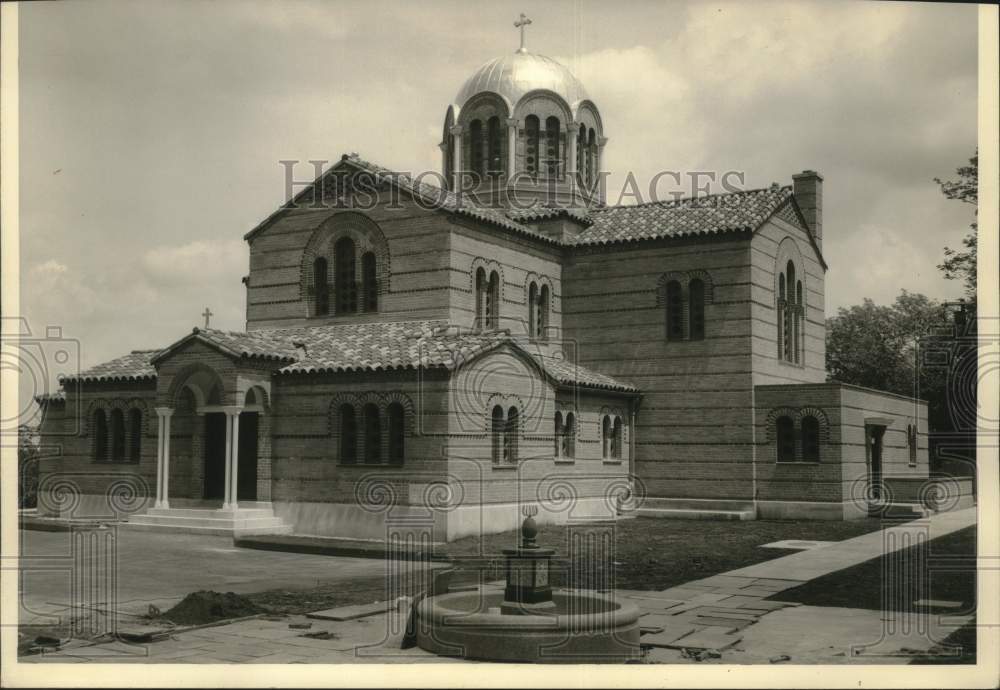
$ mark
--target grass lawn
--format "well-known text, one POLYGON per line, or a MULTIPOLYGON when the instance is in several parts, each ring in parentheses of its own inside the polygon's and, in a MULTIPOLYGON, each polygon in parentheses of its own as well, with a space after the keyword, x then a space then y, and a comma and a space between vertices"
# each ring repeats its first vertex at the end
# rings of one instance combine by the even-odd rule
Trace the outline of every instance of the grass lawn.
MULTIPOLYGON (((659 590, 789 554, 795 551, 759 547, 764 544, 785 539, 839 541, 881 529, 883 523, 875 519, 845 522, 835 521, 730 521, 637 518, 613 523, 614 547, 606 560, 614 562, 614 584, 618 589, 659 590)), ((466 538, 449 543, 445 549, 449 557, 475 557, 496 556, 520 542, 520 531, 516 530, 498 534, 466 538)), ((603 525, 586 524, 569 527, 548 525, 540 527, 537 542, 540 546, 555 549, 558 558, 569 555, 570 533, 600 532, 609 528, 603 525)), ((586 572, 567 573, 559 571, 552 573, 556 586, 591 587, 596 583, 586 572)))

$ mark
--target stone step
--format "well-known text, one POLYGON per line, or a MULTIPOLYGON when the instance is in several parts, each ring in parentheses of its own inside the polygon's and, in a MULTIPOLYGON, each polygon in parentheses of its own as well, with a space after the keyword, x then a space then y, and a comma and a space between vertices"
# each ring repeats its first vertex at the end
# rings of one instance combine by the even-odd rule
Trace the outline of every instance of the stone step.
POLYGON ((128 524, 150 524, 173 525, 180 527, 190 526, 197 527, 246 527, 263 526, 283 522, 275 516, 238 518, 198 517, 152 515, 139 515, 131 518, 128 524))
POLYGON ((708 509, 660 508, 641 508, 636 513, 640 517, 701 520, 754 520, 756 516, 754 510, 730 510, 708 509))
POLYGON ((246 508, 240 507, 235 511, 218 508, 161 508, 151 507, 144 514, 153 516, 188 517, 192 518, 237 516, 241 518, 273 517, 273 510, 269 508, 246 508))
POLYGON ((292 527, 279 520, 277 525, 268 527, 262 526, 248 528, 180 526, 169 524, 122 523, 121 527, 137 531, 198 534, 237 537, 267 534, 288 534, 292 533, 292 527))
POLYGON ((646 497, 639 509, 678 509, 691 510, 754 511, 754 506, 752 501, 744 499, 715 499, 646 497))

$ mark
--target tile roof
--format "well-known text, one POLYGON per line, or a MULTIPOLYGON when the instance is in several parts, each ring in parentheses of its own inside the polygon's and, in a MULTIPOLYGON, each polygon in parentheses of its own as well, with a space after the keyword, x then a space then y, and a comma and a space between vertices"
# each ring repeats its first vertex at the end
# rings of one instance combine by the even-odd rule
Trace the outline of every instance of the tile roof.
POLYGON ((517 221, 527 222, 551 219, 566 216, 571 218, 586 226, 591 225, 593 221, 587 209, 579 208, 566 208, 536 207, 527 209, 517 209, 509 208, 505 210, 505 214, 509 217, 517 221))
POLYGON ((134 350, 128 354, 95 366, 76 374, 62 377, 61 381, 82 381, 86 382, 107 381, 132 381, 151 380, 156 378, 156 372, 151 362, 152 358, 159 350, 134 350))
POLYGON ((590 210, 591 226, 572 239, 574 245, 594 245, 662 238, 712 234, 736 231, 754 231, 792 197, 791 187, 774 185, 768 188, 642 204, 595 208, 590 210))
POLYGON ((156 375, 153 363, 192 338, 210 342, 237 357, 271 359, 283 364, 278 373, 291 374, 409 369, 442 367, 451 370, 496 347, 509 343, 529 356, 554 380, 563 385, 574 385, 636 393, 635 387, 576 365, 523 348, 507 331, 473 332, 449 326, 444 320, 402 322, 376 322, 261 330, 244 333, 199 328, 164 350, 138 351, 92 368, 80 375, 81 381, 108 381, 154 379, 156 375))
POLYGON ((50 393, 45 393, 34 396, 34 399, 39 405, 57 403, 64 403, 66 400, 66 395, 64 390, 60 390, 50 393))

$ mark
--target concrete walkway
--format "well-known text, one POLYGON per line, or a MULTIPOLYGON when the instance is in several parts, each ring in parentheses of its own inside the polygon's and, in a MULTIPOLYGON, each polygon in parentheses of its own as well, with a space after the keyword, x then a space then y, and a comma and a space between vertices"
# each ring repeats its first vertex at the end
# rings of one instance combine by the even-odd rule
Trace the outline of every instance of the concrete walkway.
MULTIPOLYGON (((630 600, 641 608, 642 642, 649 663, 908 663, 915 653, 928 650, 970 617, 952 616, 946 620, 928 613, 904 613, 804 606, 767 599, 812 579, 914 545, 919 534, 933 539, 975 525, 975 508, 938 515, 659 591, 617 590, 614 595, 630 600), (818 620, 822 620, 822 634, 817 634, 818 620)), ((144 645, 74 641, 55 653, 20 658, 21 662, 270 663, 399 663, 456 662, 415 649, 399 649, 407 608, 346 621, 309 620, 304 616, 279 616, 253 619, 173 634, 168 640, 144 645)))

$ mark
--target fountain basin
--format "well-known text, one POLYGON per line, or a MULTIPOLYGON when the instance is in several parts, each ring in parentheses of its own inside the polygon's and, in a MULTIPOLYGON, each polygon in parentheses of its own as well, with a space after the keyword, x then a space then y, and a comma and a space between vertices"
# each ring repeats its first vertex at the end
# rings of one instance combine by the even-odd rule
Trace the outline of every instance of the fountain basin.
POLYGON ((500 613, 505 594, 501 588, 480 587, 469 591, 455 592, 425 598, 417 606, 417 644, 423 649, 439 655, 481 660, 542 663, 621 663, 639 658, 640 611, 634 604, 586 590, 554 590, 551 595, 554 607, 544 612, 529 612, 519 615, 500 613))

